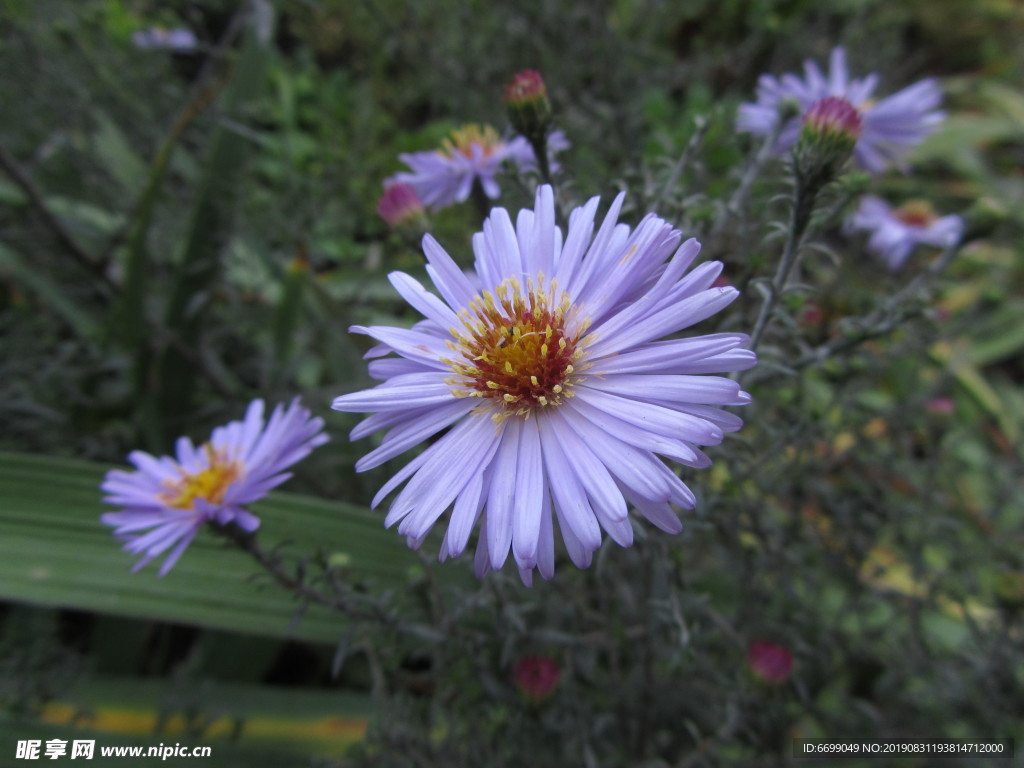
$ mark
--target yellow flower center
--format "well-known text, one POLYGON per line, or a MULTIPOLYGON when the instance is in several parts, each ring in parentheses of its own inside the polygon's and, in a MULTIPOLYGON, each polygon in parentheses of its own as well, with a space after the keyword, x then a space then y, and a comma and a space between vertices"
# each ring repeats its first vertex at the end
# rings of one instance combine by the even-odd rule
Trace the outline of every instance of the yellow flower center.
POLYGON ((450 137, 443 140, 442 145, 442 152, 452 158, 457 152, 468 158, 473 157, 473 146, 479 147, 484 158, 490 157, 499 147, 502 143, 500 137, 495 129, 489 126, 476 124, 469 124, 457 129, 453 130, 450 137))
POLYGON ((907 202, 899 208, 893 211, 893 216, 909 226, 921 228, 928 226, 934 222, 937 217, 932 207, 927 201, 916 201, 907 202))
POLYGON ((206 454, 209 466, 201 471, 191 474, 181 471, 181 479, 174 481, 163 481, 167 491, 161 494, 161 500, 169 506, 181 509, 192 509, 196 498, 200 498, 211 504, 221 504, 228 487, 241 476, 241 465, 237 462, 229 461, 223 454, 216 451, 207 443, 203 448, 206 454))
POLYGON ((516 278, 505 279, 493 292, 486 291, 474 298, 459 314, 463 328, 450 330, 456 342, 449 342, 449 348, 457 354, 457 358, 441 360, 449 365, 455 376, 446 380, 456 397, 477 397, 489 399, 498 408, 493 417, 498 422, 511 415, 527 417, 534 408, 556 406, 573 395, 572 387, 581 369, 579 362, 583 355, 581 340, 590 322, 577 320, 578 307, 573 306, 567 294, 558 290, 554 280, 546 289, 543 275, 539 275, 537 286, 529 279, 525 290, 516 278))

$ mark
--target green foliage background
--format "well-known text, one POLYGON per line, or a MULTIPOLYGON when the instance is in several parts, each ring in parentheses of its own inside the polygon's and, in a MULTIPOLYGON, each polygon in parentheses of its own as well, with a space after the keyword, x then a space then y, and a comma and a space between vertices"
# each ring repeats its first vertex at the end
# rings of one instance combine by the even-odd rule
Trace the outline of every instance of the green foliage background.
MULTIPOLYGON (((223 0, 0 0, 0 26, 0 485, 3 705, 1 755, 32 733, 72 733, 71 719, 106 743, 216 743, 215 765, 287 765, 753 765, 788 764, 792 736, 1024 738, 1022 427, 1024 161, 1024 15, 1013 0, 646 1, 546 2, 299 0, 242 4, 223 0), (561 562, 555 581, 527 590, 506 573, 473 582, 464 563, 435 565, 431 541, 417 557, 365 507, 399 461, 358 476, 350 468, 367 447, 345 439, 357 418, 327 411, 332 397, 367 385, 362 340, 346 334, 350 323, 410 324, 416 320, 385 281, 389 270, 421 271, 418 250, 374 213, 382 179, 398 170, 397 153, 430 148, 459 123, 505 125, 500 86, 523 67, 543 71, 560 126, 572 141, 559 191, 565 207, 628 188, 626 221, 653 209, 700 238, 745 295, 711 330, 750 330, 761 300, 757 285, 778 261, 788 188, 782 164, 764 169, 741 216, 722 232, 714 225, 756 146, 732 130, 736 105, 751 98, 758 73, 796 71, 806 57, 824 61, 834 44, 846 44, 856 73, 880 72, 885 93, 925 76, 941 77, 949 119, 914 155, 914 173, 846 179, 831 191, 805 257, 799 288, 788 295, 746 386, 754 396, 745 429, 713 453, 714 468, 685 478, 702 501, 679 538, 647 531, 629 551, 607 544, 586 573, 561 562), (196 544, 166 579, 128 572, 130 562, 98 522, 101 475, 135 447, 165 454, 179 433, 202 439, 212 427, 239 417, 252 397, 282 402, 296 395, 327 420, 333 440, 298 467, 296 480, 258 509, 286 572, 377 618, 352 619, 279 590, 253 563, 212 536, 196 544), (971 212, 975 235, 939 280, 908 297, 900 293, 930 256, 890 275, 838 226, 856 194, 869 187, 897 200, 925 196, 942 212, 971 212), (786 644, 797 657, 791 681, 771 687, 750 676, 744 649, 756 637, 786 644), (548 700, 527 701, 511 680, 516 660, 531 653, 555 657, 564 675, 548 700), (191 27, 203 43, 198 54, 136 49, 131 33, 150 25, 191 27), (147 726, 129 726, 124 712, 150 712, 147 726), (952 398, 953 413, 932 413, 929 401, 952 398)), ((434 215, 430 232, 465 266, 481 214, 467 203, 434 215)), ((513 209, 532 203, 531 179, 504 183, 501 204, 513 209)))

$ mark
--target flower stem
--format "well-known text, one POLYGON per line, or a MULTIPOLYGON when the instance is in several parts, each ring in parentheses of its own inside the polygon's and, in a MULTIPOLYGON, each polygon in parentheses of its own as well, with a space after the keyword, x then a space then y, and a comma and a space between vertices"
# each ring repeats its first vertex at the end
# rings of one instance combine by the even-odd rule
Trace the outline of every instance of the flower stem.
POLYGON ((798 259, 800 243, 809 222, 818 189, 810 187, 798 179, 795 187, 790 225, 782 257, 768 294, 762 307, 751 336, 750 349, 755 351, 768 325, 771 314, 784 290, 790 275, 798 259))

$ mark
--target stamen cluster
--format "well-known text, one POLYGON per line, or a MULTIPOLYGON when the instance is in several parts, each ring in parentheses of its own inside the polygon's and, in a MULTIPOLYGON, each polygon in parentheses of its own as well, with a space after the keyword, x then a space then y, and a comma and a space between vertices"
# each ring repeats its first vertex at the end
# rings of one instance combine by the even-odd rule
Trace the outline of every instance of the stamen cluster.
POLYGON ((584 351, 580 339, 587 325, 576 320, 577 313, 567 294, 559 292, 555 283, 546 288, 541 274, 537 285, 528 279, 526 290, 516 278, 505 279, 493 292, 485 291, 458 314, 463 323, 462 329, 450 329, 457 342, 449 342, 449 348, 458 354, 457 358, 445 361, 457 376, 447 380, 456 396, 488 398, 501 408, 493 417, 499 422, 510 415, 528 416, 535 407, 556 406, 573 394, 571 388, 584 351))
POLYGON ((442 152, 449 157, 453 157, 457 153, 469 158, 474 157, 474 147, 484 159, 493 154, 502 143, 500 136, 494 128, 486 125, 472 124, 467 124, 451 132, 450 137, 443 140, 442 145, 442 152))
POLYGON ((237 462, 229 460, 223 453, 215 450, 208 442, 202 447, 207 457, 208 466, 200 471, 191 473, 179 466, 181 478, 175 481, 164 481, 165 491, 160 498, 167 506, 178 509, 193 509, 197 497, 213 505, 222 504, 227 489, 241 476, 241 468, 237 462))
POLYGON ((938 217, 930 203, 922 200, 912 200, 893 210, 893 216, 900 221, 909 226, 914 227, 927 227, 934 223, 938 217))

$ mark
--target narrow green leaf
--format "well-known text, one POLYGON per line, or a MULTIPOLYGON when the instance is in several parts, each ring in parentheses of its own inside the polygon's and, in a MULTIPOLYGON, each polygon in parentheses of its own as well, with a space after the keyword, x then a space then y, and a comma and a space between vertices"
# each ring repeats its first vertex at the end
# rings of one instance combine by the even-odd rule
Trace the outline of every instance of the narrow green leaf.
POLYGON ((141 184, 147 175, 147 167, 135 151, 131 143, 118 126, 107 113, 101 110, 94 110, 93 117, 96 129, 92 137, 92 146, 97 158, 121 187, 123 193, 133 198, 139 193, 141 184))
MULTIPOLYGON (((215 132, 201 190, 194 208, 182 258, 177 270, 167 307, 166 325, 186 347, 194 349, 201 335, 207 309, 221 271, 221 255, 230 237, 235 204, 241 191, 241 179, 250 143, 227 123, 223 123, 215 132)), ((167 432, 180 432, 180 419, 189 411, 195 373, 193 365, 176 348, 167 348, 154 363, 159 373, 148 381, 159 382, 156 411, 167 432)), ((228 114, 242 110, 260 93, 271 52, 259 28, 260 19, 258 12, 251 21, 251 28, 235 66, 233 78, 225 91, 224 106, 228 114)), ((150 399, 154 393, 139 393, 150 399)))

